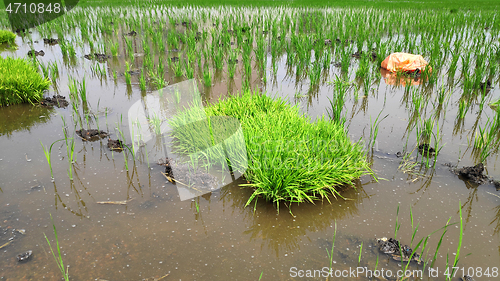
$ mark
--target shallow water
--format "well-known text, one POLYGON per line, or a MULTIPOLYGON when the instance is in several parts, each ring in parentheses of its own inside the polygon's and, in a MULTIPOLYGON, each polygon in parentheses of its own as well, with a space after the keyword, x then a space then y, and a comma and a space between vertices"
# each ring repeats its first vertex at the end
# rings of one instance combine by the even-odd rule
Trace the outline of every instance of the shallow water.
MULTIPOLYGON (((415 147, 415 132, 405 132, 409 121, 404 87, 387 85, 381 75, 372 86, 368 96, 349 94, 345 108, 350 134, 353 140, 370 138, 370 125, 380 112, 390 115, 380 123, 377 142, 368 155, 379 182, 365 175, 356 184, 356 189, 347 189, 342 194, 346 200, 334 197, 311 204, 292 205, 290 214, 286 206, 280 206, 280 212, 271 204, 261 200, 244 207, 252 192, 237 185, 246 181, 242 178, 219 190, 187 201, 180 201, 177 188, 162 176, 163 167, 155 164, 156 160, 140 154, 135 162, 106 148, 106 140, 86 143, 74 135, 76 156, 72 182, 68 177, 66 146, 62 140, 52 148, 54 183, 40 142, 47 146, 63 137, 63 116, 70 132, 74 133, 71 107, 49 110, 23 105, 0 108, 0 227, 0 247, 15 235, 11 243, 0 250, 0 280, 53 280, 61 277, 43 234, 55 245, 50 214, 54 220, 63 259, 72 280, 139 280, 170 275, 163 280, 258 280, 262 273, 262 280, 293 280, 294 272, 301 270, 319 270, 330 265, 329 252, 336 229, 335 246, 332 259, 334 270, 349 270, 358 267, 376 268, 383 269, 398 270, 400 265, 376 249, 375 240, 381 237, 393 237, 396 219, 401 226, 397 235, 403 244, 410 244, 412 235, 411 207, 414 227, 419 226, 413 246, 421 239, 446 225, 449 217, 454 224, 459 221, 458 209, 462 206, 464 232, 459 267, 493 271, 500 263, 500 199, 493 185, 472 186, 457 178, 444 164, 450 162, 463 167, 477 163, 468 146, 472 127, 485 123, 475 104, 461 124, 453 119, 458 108, 459 88, 453 92, 444 118, 439 123, 444 145, 435 167, 404 173, 398 168, 401 161, 394 153, 415 147), (18 263, 15 256, 28 250, 33 250, 33 257, 26 263, 18 263), (101 205, 96 202, 130 200, 126 205, 101 205), (358 263, 361 242, 363 243, 361 259, 358 263), (24 236, 13 229, 25 229, 24 236), (407 143, 406 134, 412 135, 407 143)), ((107 77, 96 77, 89 68, 96 63, 83 59, 84 51, 79 51, 73 63, 62 56, 58 45, 48 47, 34 31, 33 36, 35 50, 44 49, 46 55, 38 58, 45 63, 56 60, 59 64, 60 77, 57 81, 57 92, 69 99, 69 75, 81 80, 85 75, 89 107, 98 116, 100 129, 110 132, 112 138, 117 138, 119 128, 128 135, 127 112, 130 106, 153 91, 140 92, 136 76, 132 76, 132 86, 127 86, 121 73, 125 70, 124 57, 112 58, 105 64, 107 77), (111 73, 116 70, 119 74, 115 81, 111 73)), ((271 56, 268 57, 267 84, 253 71, 251 86, 288 99, 314 118, 326 114, 333 91, 333 85, 324 83, 307 95, 310 90, 307 80, 288 75, 284 57, 279 61, 276 75, 272 74, 271 56)), ((198 83, 204 102, 211 102, 241 88, 241 75, 237 74, 233 83, 222 73, 214 73, 214 85, 208 88, 198 83)), ((424 280, 442 280, 447 253, 453 261, 459 240, 459 224, 447 228, 435 266, 439 269, 439 278, 428 277, 427 268, 424 280)), ((500 178, 498 153, 489 157, 486 165, 488 176, 500 178)), ((2 56, 24 57, 30 47, 18 37, 19 50, 2 51, 2 56)), ((433 257, 442 230, 431 236, 426 257, 433 257)), ((341 72, 333 65, 323 76, 330 81, 341 72)), ((167 79, 171 84, 182 80, 169 72, 167 79)), ((492 116, 494 111, 486 106, 482 114, 492 116)), ((495 87, 488 95, 499 97, 500 91, 495 87)), ((143 60, 138 55, 135 65, 140 66, 143 60)), ((337 279, 352 281, 353 275, 337 279)), ((56 89, 50 88, 49 95, 56 94, 56 89)), ((427 116, 435 111, 430 105, 427 116)), ((357 62, 353 57, 351 66, 356 67, 357 62)), ((361 273, 356 279, 366 280, 361 273)), ((436 89, 429 92, 434 99, 436 89)))

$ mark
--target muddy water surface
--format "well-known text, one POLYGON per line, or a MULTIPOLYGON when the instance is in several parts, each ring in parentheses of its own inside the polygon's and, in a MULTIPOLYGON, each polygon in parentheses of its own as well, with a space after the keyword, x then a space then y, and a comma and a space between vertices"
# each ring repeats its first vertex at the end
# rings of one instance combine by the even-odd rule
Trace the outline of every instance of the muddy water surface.
MULTIPOLYGON (((414 243, 451 222, 459 222, 458 209, 462 207, 464 232, 459 267, 493 271, 493 267, 500 265, 500 202, 499 193, 492 184, 475 186, 458 179, 444 164, 472 165, 477 163, 469 148, 470 130, 478 119, 476 106, 460 124, 453 119, 458 107, 456 93, 452 96, 447 116, 440 124, 445 144, 439 155, 435 168, 418 168, 406 173, 399 169, 401 160, 394 154, 399 151, 411 151, 416 144, 413 135, 407 142, 406 130, 410 118, 406 108, 404 87, 388 85, 380 75, 368 96, 348 97, 345 109, 350 134, 354 140, 369 137, 370 125, 380 112, 390 115, 380 124, 376 145, 368 154, 379 181, 364 176, 356 184, 356 189, 348 188, 342 194, 346 200, 334 197, 311 204, 292 205, 292 214, 282 205, 279 214, 272 204, 259 200, 255 206, 244 207, 252 192, 237 185, 246 182, 243 178, 219 190, 191 200, 181 201, 176 188, 161 175, 164 167, 156 165, 156 160, 139 155, 136 162, 106 148, 107 141, 84 142, 73 133, 78 123, 73 119, 71 107, 50 109, 21 105, 0 108, 0 246, 12 241, 0 250, 0 280, 57 280, 61 277, 43 234, 55 245, 51 216, 56 227, 63 260, 73 280, 138 280, 168 276, 161 280, 258 280, 262 274, 262 280, 293 280, 294 272, 301 270, 320 270, 331 265, 327 250, 331 250, 334 233, 336 233, 332 261, 334 269, 349 270, 358 267, 398 270, 401 265, 378 251, 374 239, 385 236, 393 237, 397 218, 400 225, 397 237, 405 244, 410 244, 412 235, 411 208, 414 227, 419 224, 414 243), (53 183, 40 141, 46 146, 64 137, 64 123, 75 139, 76 158, 73 173, 74 181, 69 181, 67 153, 64 141, 57 142, 52 149, 53 183), (33 250, 33 256, 27 263, 17 262, 16 255, 33 250), (97 204, 97 202, 127 200, 126 205, 97 204)), ((135 75, 131 86, 125 85, 123 59, 118 57, 103 64, 109 72, 106 77, 95 77, 90 70, 91 63, 78 53, 74 64, 68 63, 55 46, 34 43, 34 49, 45 49, 46 56, 39 58, 42 62, 59 61, 60 75, 56 87, 50 89, 48 95, 58 93, 69 98, 68 74, 80 80, 85 76, 89 105, 93 114, 99 116, 99 127, 116 140, 120 130, 128 134, 127 110, 133 104, 152 91, 140 92, 135 75), (114 69, 119 72, 116 80, 111 76, 114 69)), ((279 62, 276 76, 271 72, 271 59, 268 59, 267 84, 255 76, 252 86, 286 98, 314 118, 327 113, 334 86, 324 83, 309 94, 309 85, 288 75, 284 59, 279 62)), ((439 269, 440 278, 431 278, 425 273, 424 280, 443 280, 447 254, 453 261, 459 241, 459 225, 452 225, 445 235, 434 267, 439 269)), ((234 91, 241 89, 241 75, 230 81, 222 74, 211 88, 198 84, 204 100, 209 102, 227 94, 228 88, 234 91)), ((488 175, 500 178, 498 155, 489 156, 486 166, 488 175)), ((24 57, 30 48, 18 37, 19 50, 2 52, 2 56, 24 57)), ((438 244, 441 231, 431 236, 425 256, 431 258, 438 244)), ((333 67, 322 76, 332 81, 340 69, 333 67)), ((171 83, 181 81, 170 73, 168 78, 171 83)), ((499 97, 499 90, 494 88, 489 93, 499 97)), ((492 109, 486 108, 484 114, 492 114, 492 109)), ((413 264, 410 269, 422 269, 413 264)), ((337 279, 352 280, 352 276, 337 279)), ((479 278, 475 280, 494 280, 489 278, 479 278)), ((356 279, 366 280, 363 274, 356 279)))

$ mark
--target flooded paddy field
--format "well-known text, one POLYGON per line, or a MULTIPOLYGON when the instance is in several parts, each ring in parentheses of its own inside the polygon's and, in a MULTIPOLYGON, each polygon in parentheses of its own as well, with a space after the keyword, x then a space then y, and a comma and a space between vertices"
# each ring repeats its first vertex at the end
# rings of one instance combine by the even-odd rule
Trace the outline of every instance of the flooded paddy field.
MULTIPOLYGON (((378 249, 377 238, 394 237, 415 249, 420 240, 431 235, 421 256, 426 263, 411 262, 408 270, 424 269, 424 275, 409 280, 443 280, 460 247, 457 279, 467 273, 477 280, 496 280, 500 261, 500 191, 494 180, 500 180, 498 152, 500 112, 496 105, 500 97, 500 22, 495 12, 439 11, 435 13, 365 9, 245 8, 179 8, 157 7, 75 8, 66 16, 18 35, 14 46, 0 45, 1 57, 36 58, 41 73, 53 82, 45 97, 63 96, 52 100, 53 106, 23 104, 0 107, 0 280, 58 280, 62 277, 43 234, 55 246, 53 223, 56 227, 61 256, 72 280, 297 280, 299 270, 350 270, 358 268, 392 270, 392 280, 402 264, 378 249), (205 106, 248 90, 285 99, 315 120, 324 115, 335 122, 343 122, 352 141, 362 141, 375 177, 363 176, 351 186, 342 188, 341 196, 306 203, 276 206, 262 199, 245 206, 252 192, 243 176, 219 189, 188 200, 181 200, 178 190, 162 173, 166 168, 156 162, 166 155, 157 137, 132 150, 130 108, 135 104, 150 105, 158 90, 193 79, 205 106), (392 52, 421 53, 433 69, 419 74, 389 73, 380 68, 381 61, 392 52), (455 168, 484 164, 486 178, 479 184, 453 173, 455 168), (122 140, 126 148, 111 150, 107 139, 122 140), (90 128, 107 133, 84 141, 90 128), (19 263, 17 256, 32 250, 29 260, 19 263), (47 161, 44 150, 50 151, 51 167, 47 161), (437 273, 429 274, 432 260, 437 273), (448 221, 450 225, 439 242, 448 221), (464 235, 460 239, 460 220, 464 235)), ((140 125, 152 134, 171 117, 167 114, 140 125)), ((329 278, 344 280, 383 280, 361 274, 329 278)), ((326 280, 317 273, 308 280, 326 280)))

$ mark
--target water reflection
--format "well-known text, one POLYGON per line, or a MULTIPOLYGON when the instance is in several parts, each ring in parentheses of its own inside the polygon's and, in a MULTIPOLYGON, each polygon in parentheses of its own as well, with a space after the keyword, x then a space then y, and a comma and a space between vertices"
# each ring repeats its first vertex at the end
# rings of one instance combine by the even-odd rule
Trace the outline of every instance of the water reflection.
POLYGON ((46 123, 50 120, 52 112, 51 110, 43 107, 30 105, 31 104, 21 104, 17 105, 13 105, 0 107, 0 136, 6 135, 9 139, 12 136, 13 132, 20 131, 27 131, 29 132, 32 127, 37 125, 46 123))
POLYGON ((358 180, 356 183, 356 189, 347 187, 342 193, 345 199, 330 197, 316 202, 316 204, 292 204, 290 207, 285 204, 280 204, 278 213, 275 206, 261 198, 247 208, 243 208, 252 192, 249 188, 241 189, 236 185, 243 182, 241 178, 238 183, 232 186, 221 190, 221 196, 219 200, 225 205, 229 202, 233 212, 240 213, 248 223, 247 228, 242 233, 246 235, 250 242, 258 242, 262 253, 272 252, 276 258, 282 257, 284 253, 297 252, 304 243, 310 233, 319 232, 323 232, 333 226, 335 222, 351 217, 359 216, 358 205, 365 199, 369 197, 358 180))

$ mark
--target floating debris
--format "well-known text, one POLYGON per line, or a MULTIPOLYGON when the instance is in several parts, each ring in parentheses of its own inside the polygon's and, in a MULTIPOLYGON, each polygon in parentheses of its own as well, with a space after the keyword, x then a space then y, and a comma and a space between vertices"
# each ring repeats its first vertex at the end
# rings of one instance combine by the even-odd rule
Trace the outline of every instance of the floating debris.
POLYGON ((12 243, 12 239, 8 239, 10 240, 4 244, 0 246, 0 250, 1 249, 7 246, 11 243, 12 243))
POLYGON ((95 202, 98 204, 102 204, 119 205, 125 205, 129 202, 133 200, 133 198, 131 198, 127 200, 115 201, 101 201, 95 202))
POLYGON ((27 261, 32 255, 32 251, 30 250, 24 253, 22 253, 18 255, 17 256, 18 261, 21 262, 27 261))
POLYGON ((474 281, 474 280, 471 276, 467 275, 465 275, 461 278, 459 279, 462 281, 474 281))

